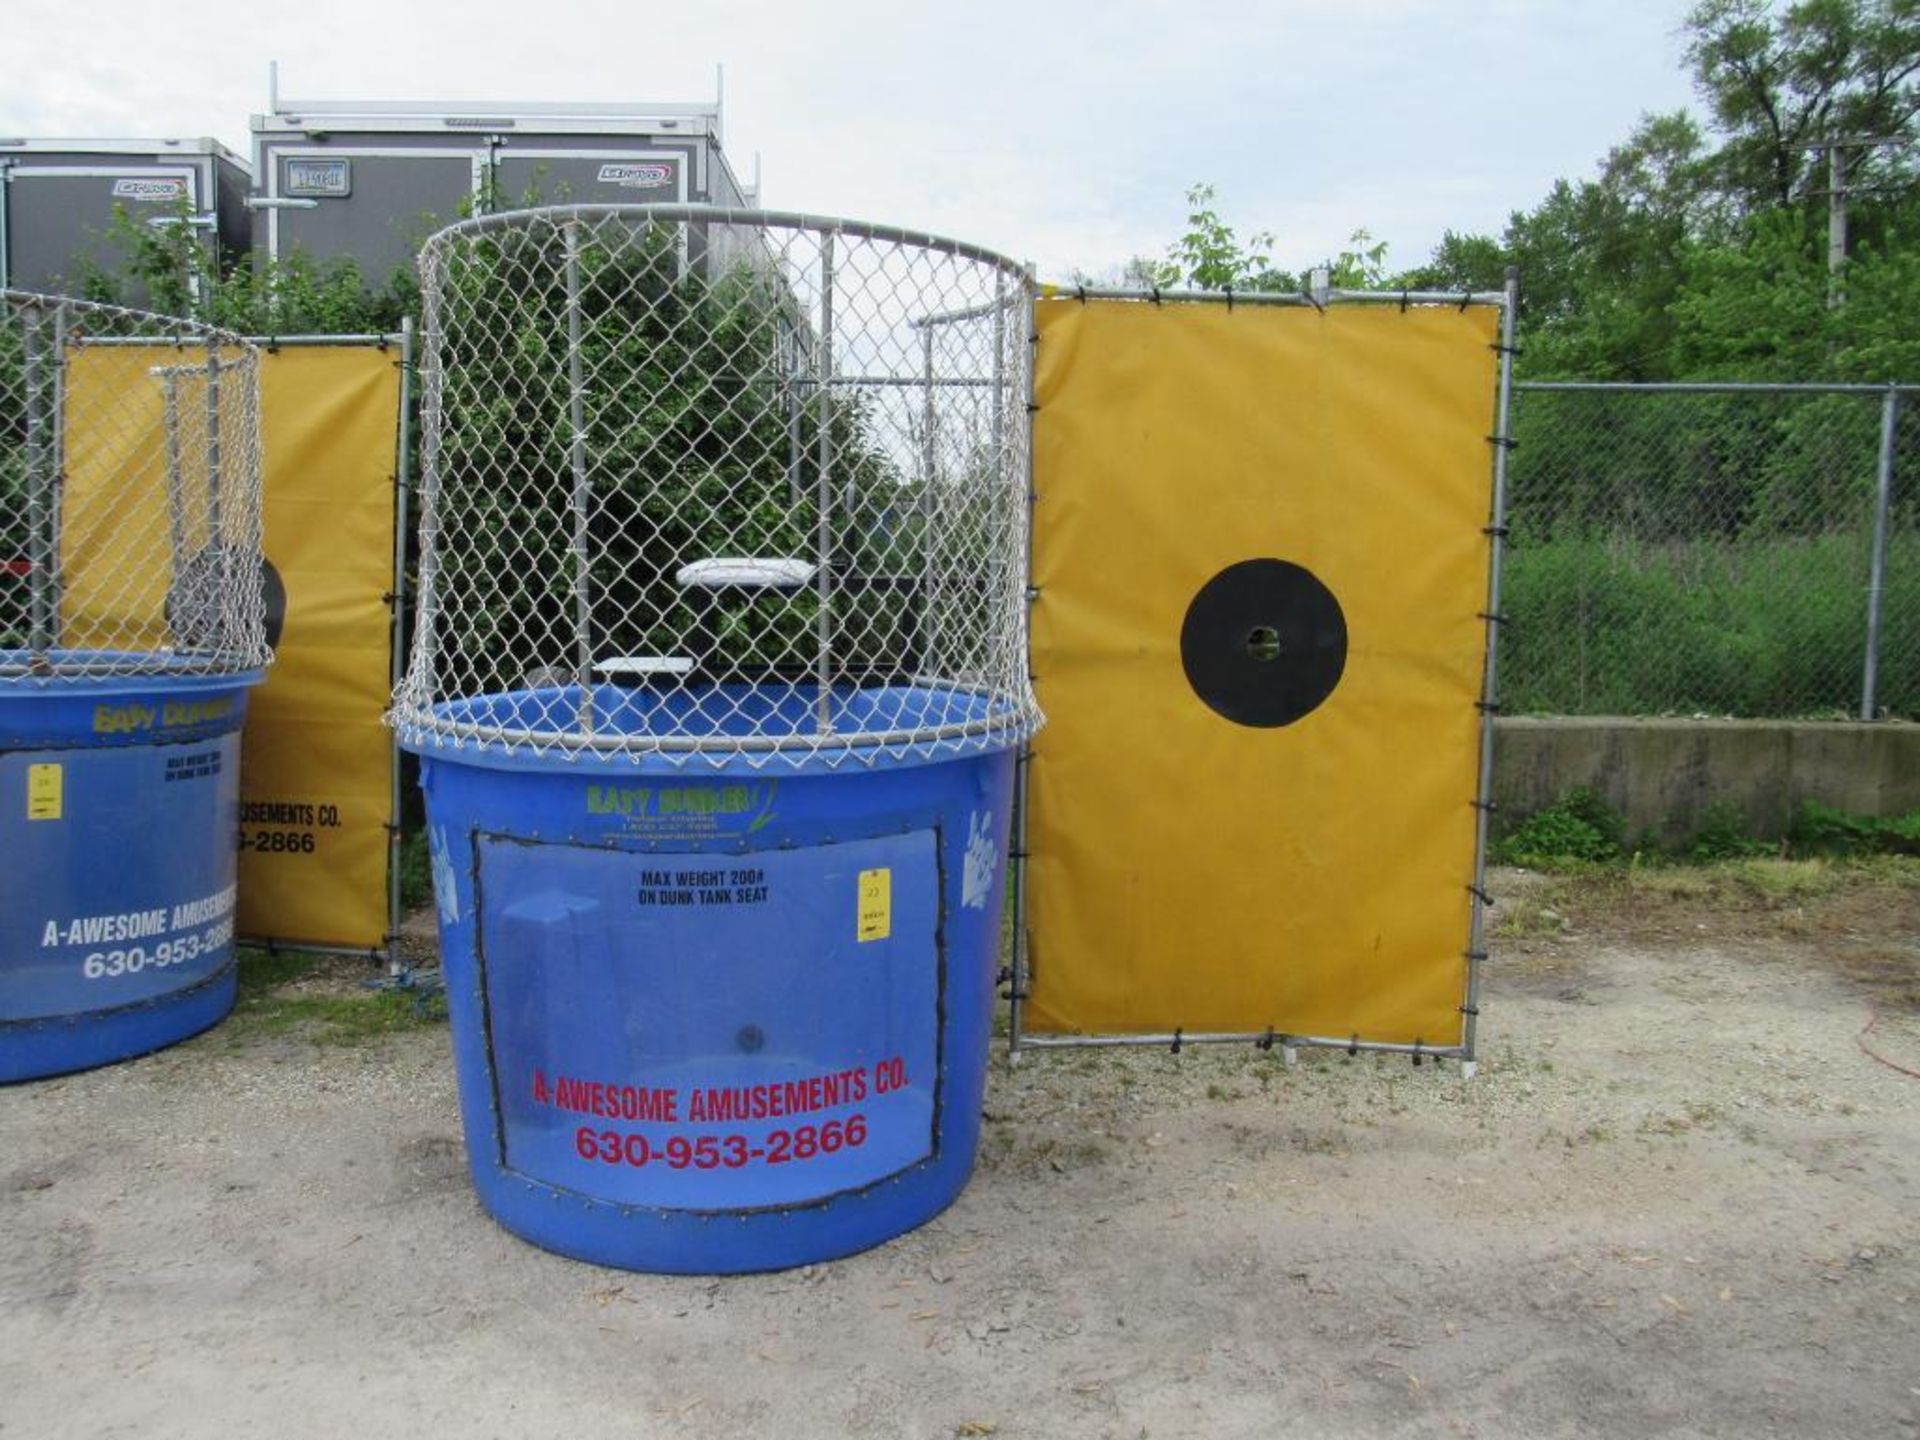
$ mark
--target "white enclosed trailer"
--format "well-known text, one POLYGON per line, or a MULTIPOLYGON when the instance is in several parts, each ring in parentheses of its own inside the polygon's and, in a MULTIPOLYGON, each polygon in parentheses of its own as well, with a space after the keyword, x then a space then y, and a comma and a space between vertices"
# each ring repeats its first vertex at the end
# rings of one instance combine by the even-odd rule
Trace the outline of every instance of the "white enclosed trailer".
POLYGON ((46 139, 0 138, 0 287, 66 294, 76 293, 95 271, 123 280, 121 298, 139 302, 145 296, 120 273, 127 257, 113 233, 117 210, 139 225, 189 225, 215 262, 218 251, 243 254, 249 246, 252 219, 246 203, 251 180, 244 161, 213 139, 202 137, 165 139, 46 139))
POLYGON ((677 105, 283 101, 276 98, 269 114, 252 116, 257 251, 280 260, 301 252, 318 262, 352 259, 368 282, 377 286, 412 265, 420 244, 434 230, 466 215, 539 204, 754 203, 758 196, 739 182, 722 149, 722 102, 677 105))

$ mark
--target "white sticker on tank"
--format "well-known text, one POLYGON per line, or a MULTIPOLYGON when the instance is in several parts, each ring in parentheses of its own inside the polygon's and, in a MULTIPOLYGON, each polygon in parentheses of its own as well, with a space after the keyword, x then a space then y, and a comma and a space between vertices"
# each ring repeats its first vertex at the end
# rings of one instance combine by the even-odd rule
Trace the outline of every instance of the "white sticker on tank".
POLYGON ((991 811, 974 812, 969 821, 968 841, 962 871, 962 904, 969 908, 985 908, 1000 866, 998 846, 992 835, 993 815, 991 811))
POLYGON ((457 923, 460 917, 455 873, 443 831, 437 827, 430 831, 429 839, 433 882, 438 909, 442 923, 450 925, 457 923))

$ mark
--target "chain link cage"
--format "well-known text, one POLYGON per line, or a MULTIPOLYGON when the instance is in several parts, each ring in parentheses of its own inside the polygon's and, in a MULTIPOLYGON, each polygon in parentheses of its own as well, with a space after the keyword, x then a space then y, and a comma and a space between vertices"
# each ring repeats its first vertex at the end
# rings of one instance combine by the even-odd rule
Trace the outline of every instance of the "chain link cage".
POLYGON ((74 676, 236 673, 268 663, 263 597, 258 351, 242 338, 182 320, 68 298, 0 290, 0 681, 19 682, 74 676))
POLYGON ((1509 713, 1846 718, 1860 709, 1870 641, 1878 661, 1877 714, 1920 715, 1920 444, 1920 397, 1906 397, 1890 430, 1888 394, 1867 389, 1626 387, 1565 384, 1519 387, 1510 475, 1510 542, 1503 587, 1502 702, 1509 713), (1890 468, 1879 632, 1869 624, 1881 467, 1890 468))
POLYGON ((617 756, 675 764, 920 757, 1017 742, 1038 722, 1026 662, 1029 313, 1028 276, 1005 258, 957 242, 849 222, 698 206, 554 207, 485 217, 444 229, 424 246, 422 507, 418 610, 410 660, 391 718, 407 744, 479 746, 527 756, 617 756))

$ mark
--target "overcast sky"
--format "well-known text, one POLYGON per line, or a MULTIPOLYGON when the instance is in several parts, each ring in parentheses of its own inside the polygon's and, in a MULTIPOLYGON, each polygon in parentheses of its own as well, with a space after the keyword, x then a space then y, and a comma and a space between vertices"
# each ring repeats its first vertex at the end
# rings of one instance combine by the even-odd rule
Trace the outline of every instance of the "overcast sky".
POLYGON ((1097 273, 1138 253, 1160 254, 1182 226, 1185 188, 1199 180, 1217 185, 1221 212, 1242 231, 1273 230, 1280 260, 1297 269, 1329 256, 1360 226, 1388 242, 1393 265, 1421 261, 1446 229, 1494 230, 1561 175, 1585 175, 1643 112, 1690 103, 1677 30, 1688 0, 1271 0, 1240 5, 1171 0, 840 0, 682 0, 678 3, 395 0, 158 4, 129 0, 7 0, 6 46, 0 52, 0 135, 121 137, 210 134, 246 153, 249 114, 267 108, 267 61, 281 61, 281 95, 297 99, 702 100, 714 95, 714 65, 726 65, 727 148, 744 181, 761 155, 766 204, 932 229, 994 246, 1062 278, 1075 266, 1097 273))

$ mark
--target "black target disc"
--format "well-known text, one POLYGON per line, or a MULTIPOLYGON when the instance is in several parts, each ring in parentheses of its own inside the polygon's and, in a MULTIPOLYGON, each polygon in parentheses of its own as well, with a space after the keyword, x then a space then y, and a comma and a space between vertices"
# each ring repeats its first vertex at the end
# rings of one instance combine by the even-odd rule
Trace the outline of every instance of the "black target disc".
MULTIPOLYGON (((202 549, 180 565, 165 602, 165 614, 180 648, 195 651, 218 644, 224 636, 224 604, 234 573, 248 563, 239 552, 219 545, 202 549)), ((269 650, 277 650, 286 617, 287 591, 278 570, 263 555, 259 561, 266 639, 269 650)))
POLYGON ((1237 724, 1268 729, 1294 723, 1321 705, 1341 681, 1347 653, 1347 631, 1343 611, 1333 593, 1307 569, 1281 559, 1261 558, 1239 562, 1219 572, 1198 591, 1187 610, 1181 630, 1181 662, 1193 690, 1216 713, 1237 724))
POLYGON ((266 639, 269 649, 277 651, 285 622, 288 598, 284 582, 276 567, 263 556, 261 560, 264 616, 266 639))

